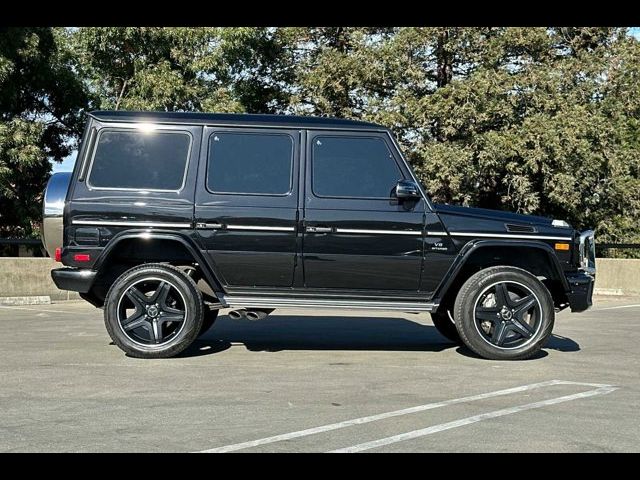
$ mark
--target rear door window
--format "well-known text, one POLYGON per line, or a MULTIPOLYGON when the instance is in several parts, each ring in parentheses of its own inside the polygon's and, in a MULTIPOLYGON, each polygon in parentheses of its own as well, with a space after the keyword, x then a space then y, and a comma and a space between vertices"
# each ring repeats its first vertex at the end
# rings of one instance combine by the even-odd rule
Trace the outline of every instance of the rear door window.
POLYGON ((214 132, 209 138, 207 176, 207 189, 213 193, 259 195, 285 195, 291 192, 292 182, 294 140, 290 135, 277 133, 228 132, 214 132))

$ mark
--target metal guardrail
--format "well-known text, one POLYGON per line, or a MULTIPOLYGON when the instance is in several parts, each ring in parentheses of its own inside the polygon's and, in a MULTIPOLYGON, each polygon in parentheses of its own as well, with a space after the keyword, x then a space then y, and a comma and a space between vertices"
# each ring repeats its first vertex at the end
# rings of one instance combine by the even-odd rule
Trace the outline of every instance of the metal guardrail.
POLYGON ((600 248, 605 249, 609 248, 628 249, 640 249, 640 244, 630 243, 596 243, 596 249, 600 248))
POLYGON ((41 239, 35 238, 0 238, 0 257, 12 256, 27 257, 47 257, 48 255, 44 249, 41 239), (24 247, 24 252, 21 247, 24 247))
POLYGON ((634 243, 596 243, 596 258, 640 258, 640 244, 634 243))
POLYGON ((43 245, 41 239, 31 239, 9 238, 0 238, 0 245, 12 245, 35 246, 42 247, 43 245))

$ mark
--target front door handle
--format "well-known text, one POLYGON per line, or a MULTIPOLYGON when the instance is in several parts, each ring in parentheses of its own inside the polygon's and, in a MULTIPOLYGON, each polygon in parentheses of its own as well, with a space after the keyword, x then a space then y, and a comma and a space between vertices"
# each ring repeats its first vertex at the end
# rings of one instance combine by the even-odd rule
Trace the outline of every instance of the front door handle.
POLYGON ((334 230, 330 227, 312 226, 307 226, 305 230, 306 232, 311 233, 330 233, 334 230))
POLYGON ((197 223, 196 224, 196 228, 201 229, 222 229, 226 227, 223 224, 219 223, 209 223, 199 222, 197 223))

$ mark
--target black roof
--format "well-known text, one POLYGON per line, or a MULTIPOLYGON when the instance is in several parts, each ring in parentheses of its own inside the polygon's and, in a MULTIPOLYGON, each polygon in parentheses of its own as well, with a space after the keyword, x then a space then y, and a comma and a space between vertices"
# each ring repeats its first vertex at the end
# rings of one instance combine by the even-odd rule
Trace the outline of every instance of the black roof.
POLYGON ((382 125, 360 121, 327 117, 302 116, 263 114, 199 113, 193 112, 169 112, 147 111, 103 111, 93 111, 88 114, 100 121, 174 123, 206 125, 210 124, 217 125, 223 124, 236 125, 255 125, 277 127, 312 128, 350 128, 385 129, 382 125))

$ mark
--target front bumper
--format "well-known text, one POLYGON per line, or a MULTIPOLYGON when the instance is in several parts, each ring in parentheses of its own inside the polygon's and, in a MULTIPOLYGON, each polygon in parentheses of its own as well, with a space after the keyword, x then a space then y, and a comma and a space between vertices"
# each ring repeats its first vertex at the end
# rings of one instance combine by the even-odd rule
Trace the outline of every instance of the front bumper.
POLYGON ((572 312, 581 312, 591 307, 595 280, 595 276, 584 272, 579 272, 567 276, 567 280, 569 284, 570 290, 567 294, 569 305, 572 312))
POLYGON ((68 290, 83 293, 87 293, 91 288, 94 282, 97 272, 97 271, 87 269, 67 268, 60 268, 51 270, 51 275, 54 282, 57 287, 62 290, 68 290))

